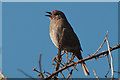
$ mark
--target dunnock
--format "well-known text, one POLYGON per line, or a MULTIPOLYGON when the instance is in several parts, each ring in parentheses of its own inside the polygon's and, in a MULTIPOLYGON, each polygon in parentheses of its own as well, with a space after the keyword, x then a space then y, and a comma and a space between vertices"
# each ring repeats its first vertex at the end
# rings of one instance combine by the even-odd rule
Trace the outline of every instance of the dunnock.
MULTIPOLYGON (((51 11, 53 12, 46 12, 46 13, 50 14, 45 16, 49 16, 50 20, 51 20, 50 25, 49 29, 50 27, 49 34, 50 32, 50 37, 52 41, 57 48, 59 48, 59 44, 61 46, 61 50, 64 50, 68 52, 72 52, 79 60, 82 59, 83 59, 81 54, 82 48, 81 48, 79 40, 77 36, 71 26, 67 20, 67 19, 64 14, 63 12, 56 10, 51 11), (60 43, 61 40, 61 45, 60 43)), ((89 76, 89 72, 87 67, 85 63, 86 62, 82 62, 81 64, 85 75, 87 76, 87 73, 89 76)))

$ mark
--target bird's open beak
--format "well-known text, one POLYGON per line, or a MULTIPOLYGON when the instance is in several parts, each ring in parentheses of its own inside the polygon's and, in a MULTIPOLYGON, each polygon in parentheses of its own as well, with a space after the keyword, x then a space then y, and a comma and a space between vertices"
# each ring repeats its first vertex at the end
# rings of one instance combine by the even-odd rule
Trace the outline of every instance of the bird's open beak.
POLYGON ((45 12, 49 14, 50 15, 44 15, 47 16, 51 17, 51 12, 45 12))

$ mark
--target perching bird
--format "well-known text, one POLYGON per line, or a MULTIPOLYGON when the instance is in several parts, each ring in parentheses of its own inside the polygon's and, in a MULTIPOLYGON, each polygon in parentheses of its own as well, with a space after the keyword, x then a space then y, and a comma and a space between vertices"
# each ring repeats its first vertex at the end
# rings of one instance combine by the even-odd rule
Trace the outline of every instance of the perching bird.
MULTIPOLYGON (((81 54, 82 48, 81 48, 79 40, 77 36, 71 26, 67 20, 67 19, 64 14, 63 12, 56 10, 51 11, 53 12, 46 12, 46 13, 50 14, 45 16, 49 16, 50 20, 51 20, 49 28, 50 37, 52 41, 57 48, 59 48, 59 44, 60 42, 61 50, 66 50, 68 52, 72 52, 79 60, 82 59, 83 59, 81 54)), ((83 63, 82 61, 81 65, 83 69, 84 73, 86 76, 89 75, 89 72, 87 67, 84 61, 83 63)))

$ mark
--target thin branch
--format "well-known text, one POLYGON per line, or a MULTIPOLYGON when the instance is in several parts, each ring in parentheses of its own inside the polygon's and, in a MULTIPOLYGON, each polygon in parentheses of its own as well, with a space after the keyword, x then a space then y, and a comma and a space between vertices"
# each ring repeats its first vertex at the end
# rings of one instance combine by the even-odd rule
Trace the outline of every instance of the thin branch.
POLYGON ((33 67, 33 71, 38 72, 36 73, 41 73, 36 69, 37 67, 37 65, 34 69, 33 67))
POLYGON ((35 80, 35 79, 26 73, 22 70, 18 68, 17 70, 22 73, 29 78, 33 80, 35 80))
POLYGON ((66 80, 70 79, 68 78, 70 77, 71 79, 71 74, 69 70, 69 68, 67 68, 69 74, 66 80))
POLYGON ((42 78, 44 78, 43 73, 42 75, 41 64, 41 58, 42 54, 40 52, 39 60, 39 64, 40 76, 42 78))
MULTIPOLYGON (((106 40, 105 38, 103 42, 101 45, 94 54, 95 55, 102 47, 106 40)), ((108 34, 109 33, 105 34, 108 35, 108 34)))
POLYGON ((7 80, 7 77, 4 76, 0 70, 0 80, 7 80))
MULTIPOLYGON (((58 59, 56 67, 56 70, 55 71, 59 70, 59 68, 61 60, 60 61, 61 55, 60 57, 61 53, 61 49, 59 49, 58 52, 58 59)), ((56 78, 54 79, 58 78, 58 72, 54 78, 56 78)))
POLYGON ((71 57, 72 58, 70 58, 68 63, 71 63, 72 61, 75 57, 72 52, 71 57))
POLYGON ((97 58, 102 58, 108 55, 106 54, 97 58))
POLYGON ((63 64, 60 65, 64 66, 65 64, 66 63, 62 60, 61 60, 63 64))
MULTIPOLYGON (((53 64, 56 66, 58 63, 56 57, 54 61, 56 64, 53 64)), ((63 65, 61 66, 60 67, 64 66, 64 63, 59 62, 59 64, 63 65)), ((60 60, 63 62, 64 62, 61 58, 60 60)), ((54 68, 55 68, 55 67, 54 66, 54 68)))
POLYGON ((95 77, 99 80, 100 80, 95 71, 96 70, 93 70, 95 77))
MULTIPOLYGON (((41 73, 44 74, 45 76, 52 75, 48 72, 45 71, 45 70, 41 73), (47 74, 48 74, 49 75, 47 75, 47 74)), ((41 74, 37 75, 38 77, 42 75, 39 75, 41 74)), ((44 79, 39 78, 42 80, 44 79)))
POLYGON ((66 63, 68 63, 68 53, 66 53, 66 63))
MULTIPOLYGON (((54 57, 52 61, 55 61, 56 58, 58 61, 58 56, 57 56, 55 57, 54 57)), ((65 53, 64 51, 61 55, 61 58, 65 53)))
POLYGON ((64 79, 65 79, 65 77, 63 73, 61 72, 60 72, 64 79))
POLYGON ((52 75, 48 72, 44 71, 46 73, 50 75, 52 75))
POLYGON ((106 38, 107 43, 108 47, 108 50, 110 55, 111 61, 111 80, 113 80, 113 75, 114 77, 113 70, 113 59, 110 49, 109 43, 107 37, 106 38))
POLYGON ((108 54, 107 53, 107 58, 109 66, 109 68, 105 76, 106 78, 111 68, 111 64, 110 63, 108 54))
POLYGON ((39 66, 40 72, 42 72, 41 67, 41 58, 42 54, 40 52, 39 61, 39 66))
MULTIPOLYGON (((108 53, 109 51, 107 50, 105 51, 104 51, 98 54, 90 56, 86 58, 79 60, 76 62, 72 62, 72 63, 67 65, 56 71, 50 75, 45 78, 45 79, 49 79, 56 74, 72 66, 74 66, 74 64, 83 62, 89 60, 93 58, 95 58, 108 53)), ((110 51, 114 51, 113 50, 120 48, 120 44, 117 45, 110 49, 110 51)))
POLYGON ((75 68, 76 65, 74 65, 73 69, 72 69, 70 73, 69 71, 69 74, 67 78, 67 80, 69 79, 69 76, 71 80, 72 80, 72 76, 71 78, 72 73, 75 68))

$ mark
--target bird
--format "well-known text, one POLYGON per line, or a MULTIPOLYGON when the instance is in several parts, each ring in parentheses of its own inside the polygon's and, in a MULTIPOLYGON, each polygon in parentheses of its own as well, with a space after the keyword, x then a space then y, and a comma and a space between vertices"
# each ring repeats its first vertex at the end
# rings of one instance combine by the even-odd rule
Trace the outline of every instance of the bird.
MULTIPOLYGON (((53 12, 45 12, 48 14, 44 16, 48 16, 50 19, 49 31, 50 37, 52 41, 57 48, 61 47, 61 50, 73 53, 73 55, 75 55, 79 60, 83 59, 81 52, 82 51, 83 51, 80 44, 79 40, 76 34, 68 21, 65 15, 62 11, 56 10, 51 11, 53 12)), ((81 65, 84 72, 85 76, 89 75, 89 71, 85 63, 86 62, 81 62, 81 65)))

